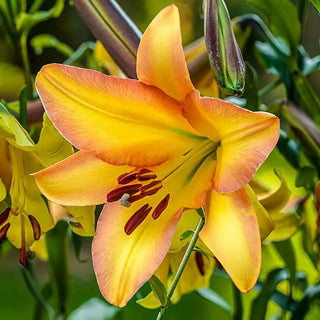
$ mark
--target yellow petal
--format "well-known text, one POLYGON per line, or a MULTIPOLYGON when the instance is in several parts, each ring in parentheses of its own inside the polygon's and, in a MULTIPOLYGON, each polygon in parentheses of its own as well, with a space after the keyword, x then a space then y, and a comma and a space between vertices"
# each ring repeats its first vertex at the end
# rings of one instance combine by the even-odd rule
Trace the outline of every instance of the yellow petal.
POLYGON ((142 38, 138 49, 137 58, 137 74, 140 81, 154 86, 160 89, 170 96, 178 100, 182 100, 190 92, 194 90, 193 86, 191 82, 186 63, 182 46, 180 27, 179 11, 175 5, 171 5, 162 10, 152 21, 146 30, 142 38))
POLYGON ((195 230, 200 218, 200 217, 195 210, 186 210, 182 215, 182 216, 178 224, 171 243, 170 247, 170 251, 171 253, 180 251, 188 242, 190 242, 191 237, 181 240, 181 235, 186 231, 191 230, 195 230))
POLYGON ((71 206, 62 206, 51 201, 49 203, 49 207, 51 215, 55 224, 60 220, 66 220, 69 224, 72 230, 77 234, 81 236, 93 236, 95 231, 95 207, 93 206, 77 207, 71 206))
POLYGON ((177 155, 183 154, 199 142, 199 138, 181 113, 181 105, 176 101, 152 86, 145 85, 135 80, 115 78, 104 75, 96 71, 61 65, 48 65, 43 67, 37 77, 36 86, 42 101, 51 120, 66 139, 70 141, 80 150, 96 152, 98 156, 110 163, 137 166, 152 166, 163 162, 177 155))
POLYGON ((100 290, 104 296, 110 303, 120 306, 124 306, 130 298, 138 289, 158 268, 168 250, 177 224, 182 212, 183 208, 198 208, 203 205, 206 193, 212 186, 212 179, 214 172, 214 159, 207 157, 203 158, 199 155, 206 155, 212 144, 207 142, 200 150, 193 150, 183 157, 169 161, 153 169, 157 177, 158 181, 162 181, 162 187, 154 194, 132 203, 129 208, 124 208, 115 202, 107 203, 104 208, 98 222, 96 234, 93 243, 93 262, 100 290), (142 217, 141 207, 145 210, 152 208, 144 219, 134 224, 128 224, 129 219, 133 216, 137 217, 139 211, 142 217), (154 211, 164 199, 168 199, 166 208, 157 218, 153 217, 154 211), (128 225, 133 227, 127 229, 128 225), (127 235, 123 230, 127 230, 127 235))
MULTIPOLYGON (((170 259, 171 255, 168 253, 157 270, 156 270, 155 274, 164 285, 166 287, 167 280, 168 276, 170 259)), ((136 301, 137 303, 145 308, 150 309, 155 309, 160 307, 161 305, 159 300, 154 294, 152 290, 147 296, 143 298, 136 301)))
POLYGON ((42 129, 40 135, 38 143, 34 146, 32 150, 35 157, 36 157, 43 167, 47 167, 52 165, 57 162, 62 160, 73 154, 73 149, 71 144, 65 140, 53 125, 46 113, 44 113, 43 120, 42 129))
POLYGON ((27 246, 31 245, 37 239, 39 234, 42 235, 53 227, 52 219, 45 202, 41 195, 39 190, 35 182, 34 177, 30 175, 34 168, 38 166, 37 162, 30 153, 26 153, 12 147, 10 153, 13 165, 13 175, 12 180, 13 182, 10 190, 10 194, 12 203, 12 208, 8 220, 10 226, 7 233, 7 237, 15 247, 21 248, 22 238, 25 237, 25 241, 27 246))
POLYGON ((275 228, 275 224, 274 222, 266 210, 259 201, 255 193, 252 188, 248 185, 247 184, 246 189, 248 194, 255 211, 258 222, 260 233, 261 241, 265 240, 268 236, 274 229, 275 228))
POLYGON ((289 213, 272 211, 270 214, 275 224, 275 228, 271 233, 268 238, 269 240, 274 241, 281 241, 285 240, 289 238, 296 232, 297 232, 301 224, 301 220, 297 214, 295 213, 289 213))
POLYGON ((0 164, 1 162, 0 169, 0 177, 2 181, 2 182, 8 191, 10 189, 11 181, 11 167, 10 162, 8 145, 7 141, 3 138, 0 137, 0 164))
POLYGON ((250 181, 253 175, 275 146, 278 140, 279 134, 279 119, 274 115, 263 112, 253 112, 243 109, 223 100, 211 98, 200 98, 198 93, 194 92, 187 97, 184 101, 184 114, 194 128, 214 141, 220 141, 221 145, 217 151, 217 167, 214 182, 214 188, 220 192, 231 192, 242 187, 250 181))
POLYGON ((231 193, 221 194, 213 190, 208 197, 205 208, 206 216, 206 222, 204 227, 199 236, 205 244, 212 252, 222 265, 240 291, 247 292, 252 289, 256 282, 259 274, 261 263, 261 244, 257 219, 249 197, 244 188, 231 193))
POLYGON ((157 269, 167 253, 174 231, 181 214, 181 210, 175 213, 169 211, 162 215, 155 221, 149 214, 140 226, 129 235, 124 232, 124 227, 131 216, 139 207, 135 205, 125 210, 118 203, 107 203, 104 208, 100 216, 97 226, 96 234, 94 238, 92 247, 93 263, 100 291, 107 301, 117 306, 123 307, 134 294, 152 275, 157 269))
MULTIPOLYGON (((210 257, 209 260, 203 255, 199 252, 193 252, 190 257, 179 281, 176 290, 179 295, 176 295, 174 303, 178 303, 180 296, 201 288, 208 287, 210 284, 210 280, 214 267, 214 261, 213 257, 210 257)), ((182 259, 186 251, 186 247, 179 252, 171 254, 170 264, 173 274, 176 274, 182 259)), ((198 241, 196 247, 202 248, 201 241, 198 241)))
POLYGON ((68 158, 48 168, 34 174, 38 186, 48 199, 54 202, 65 205, 74 206, 81 206, 105 203, 107 194, 116 184, 116 178, 123 173, 133 170, 129 167, 125 166, 114 166, 107 163, 98 158, 91 152, 87 152, 79 151, 68 158))

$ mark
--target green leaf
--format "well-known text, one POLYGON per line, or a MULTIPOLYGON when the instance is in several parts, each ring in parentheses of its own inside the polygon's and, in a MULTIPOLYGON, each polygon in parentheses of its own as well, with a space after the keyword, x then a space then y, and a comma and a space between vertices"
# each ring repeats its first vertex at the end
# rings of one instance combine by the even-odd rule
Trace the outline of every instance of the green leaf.
POLYGON ((303 297, 299 303, 296 309, 293 313, 291 319, 292 320, 299 320, 304 319, 309 310, 311 304, 315 299, 319 299, 320 297, 320 285, 318 284, 319 285, 309 286, 304 293, 303 297))
POLYGON ((25 129, 27 128, 27 103, 28 99, 27 94, 27 88, 26 86, 21 90, 19 99, 20 101, 20 112, 19 121, 22 127, 25 129))
POLYGON ((298 170, 295 183, 296 187, 304 187, 309 190, 314 190, 316 184, 318 179, 317 178, 317 171, 315 168, 311 167, 303 167, 298 170))
POLYGON ((19 263, 20 270, 22 274, 24 280, 29 290, 36 300, 43 308, 46 312, 49 319, 54 319, 55 312, 51 305, 48 302, 43 295, 34 277, 34 275, 29 266, 26 268, 22 265, 19 263))
POLYGON ((96 45, 94 42, 84 42, 76 49, 70 57, 63 62, 65 64, 70 65, 74 64, 87 55, 93 53, 96 45))
POLYGON ((293 247, 290 239, 286 240, 277 242, 273 242, 273 245, 287 266, 290 273, 290 287, 292 291, 292 285, 296 283, 295 274, 296 276, 296 259, 293 247))
POLYGON ((312 3, 315 8, 318 12, 319 14, 320 12, 320 0, 311 0, 312 3))
POLYGON ((67 57, 70 57, 73 53, 73 49, 66 44, 60 41, 54 36, 50 34, 41 34, 32 38, 30 42, 36 54, 39 55, 42 53, 45 48, 53 48, 67 57))
POLYGON ((82 304, 80 307, 75 310, 69 315, 68 320, 109 320, 113 319, 117 313, 118 313, 122 310, 121 309, 110 305, 103 301, 97 298, 91 298, 91 299, 82 304))
POLYGON ((300 168, 300 157, 301 145, 297 142, 296 141, 289 138, 287 134, 284 130, 280 129, 280 135, 279 140, 277 146, 282 155, 286 158, 291 165, 296 168, 300 168))
POLYGON ((229 313, 231 316, 232 312, 232 308, 230 304, 222 297, 210 288, 201 288, 196 291, 200 296, 210 302, 218 306, 229 313))
POLYGON ((296 7, 288 0, 270 0, 266 1, 256 0, 246 0, 251 4, 264 13, 268 18, 270 26, 271 32, 276 36, 280 37, 290 45, 291 55, 295 55, 299 42, 300 42, 301 28, 296 7))
POLYGON ((20 12, 16 19, 16 23, 17 29, 21 32, 23 32, 28 33, 33 27, 41 22, 47 21, 51 18, 55 18, 59 17, 63 10, 64 6, 64 0, 56 0, 54 6, 50 9, 46 11, 37 11, 33 13, 30 13, 20 12))
POLYGON ((254 68, 247 62, 246 63, 246 79, 245 81, 246 85, 244 93, 243 98, 247 99, 246 100, 245 108, 250 110, 253 111, 258 111, 260 106, 260 100, 258 92, 258 77, 256 72, 254 68))
POLYGON ((180 237, 180 241, 184 240, 188 238, 193 235, 194 231, 192 230, 186 230, 186 231, 182 233, 180 237))
POLYGON ((290 275, 287 269, 280 268, 272 270, 268 275, 267 278, 262 287, 262 289, 258 296, 254 299, 251 305, 251 309, 250 320, 263 320, 265 319, 268 302, 272 294, 276 289, 277 285, 281 282, 290 278, 290 275))
POLYGON ((166 289, 164 285, 159 279, 159 278, 154 275, 149 279, 150 286, 154 294, 158 299, 162 306, 163 306, 167 304, 167 293, 166 289))
POLYGON ((69 232, 68 224, 64 221, 59 221, 55 227, 55 228, 46 233, 46 240, 49 260, 51 272, 53 280, 54 288, 57 294, 58 309, 61 315, 64 315, 66 312, 66 305, 68 294, 69 261, 68 260, 68 230, 69 232))
POLYGON ((83 237, 80 236, 73 232, 72 231, 71 238, 73 245, 74 251, 76 258, 79 262, 84 262, 88 261, 89 258, 83 259, 80 258, 81 251, 82 247, 82 243, 83 237))

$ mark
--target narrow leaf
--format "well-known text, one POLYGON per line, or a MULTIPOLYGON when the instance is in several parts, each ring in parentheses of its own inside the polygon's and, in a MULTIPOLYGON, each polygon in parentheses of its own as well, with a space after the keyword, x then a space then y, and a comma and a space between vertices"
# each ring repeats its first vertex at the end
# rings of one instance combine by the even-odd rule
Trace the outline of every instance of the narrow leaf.
POLYGON ((166 305, 168 300, 167 299, 167 292, 165 287, 161 281, 160 282, 159 278, 154 275, 149 279, 150 286, 154 294, 158 299, 162 306, 166 305))
POLYGON ((232 308, 230 304, 222 297, 210 288, 200 288, 202 289, 198 289, 197 292, 201 297, 209 301, 218 306, 226 311, 231 315, 232 313, 232 308))

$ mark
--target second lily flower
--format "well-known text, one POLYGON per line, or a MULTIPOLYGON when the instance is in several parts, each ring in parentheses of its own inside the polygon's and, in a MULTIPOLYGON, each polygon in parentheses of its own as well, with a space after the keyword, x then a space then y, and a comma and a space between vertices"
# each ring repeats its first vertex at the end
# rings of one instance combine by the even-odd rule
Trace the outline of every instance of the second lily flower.
POLYGON ((279 134, 279 122, 277 117, 263 112, 251 112, 219 99, 201 97, 191 83, 182 48, 178 9, 173 5, 161 11, 153 20, 142 37, 137 56, 137 70, 138 80, 121 79, 103 75, 95 71, 60 65, 50 65, 43 67, 37 77, 36 85, 43 103, 50 118, 65 138, 73 143, 80 151, 63 161, 35 175, 39 187, 49 199, 61 204, 81 206, 106 203, 100 216, 93 244, 93 262, 100 289, 107 300, 115 305, 124 306, 132 296, 151 276, 157 269, 168 251, 177 224, 185 209, 205 206, 206 224, 199 236, 221 263, 241 291, 249 291, 254 285, 259 274, 261 259, 261 243, 256 215, 245 187, 259 166, 266 158, 277 142, 279 134))

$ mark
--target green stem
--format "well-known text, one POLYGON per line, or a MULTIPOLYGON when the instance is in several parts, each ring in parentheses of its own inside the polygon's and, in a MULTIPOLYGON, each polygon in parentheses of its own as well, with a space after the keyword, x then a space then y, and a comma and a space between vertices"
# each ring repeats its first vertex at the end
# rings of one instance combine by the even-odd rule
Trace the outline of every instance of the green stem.
MULTIPOLYGON (((204 213, 203 215, 200 219, 191 239, 191 240, 186 251, 180 264, 176 274, 168 291, 167 296, 167 301, 166 305, 162 306, 160 310, 156 319, 156 320, 160 320, 164 318, 163 317, 165 311, 168 307, 169 301, 172 296, 180 278, 184 269, 185 269, 186 265, 195 246, 198 239, 198 236, 203 227, 205 222, 204 215, 204 213)), ((203 211, 203 207, 201 210, 203 211)))
POLYGON ((27 89, 27 94, 28 100, 32 100, 33 91, 33 87, 31 77, 30 64, 27 49, 27 38, 28 34, 27 32, 23 32, 20 39, 20 43, 21 49, 22 59, 24 71, 25 82, 27 89))
POLYGON ((258 94, 259 96, 260 97, 268 93, 274 89, 280 84, 281 84, 281 79, 279 79, 277 80, 273 82, 272 82, 259 90, 258 94))

